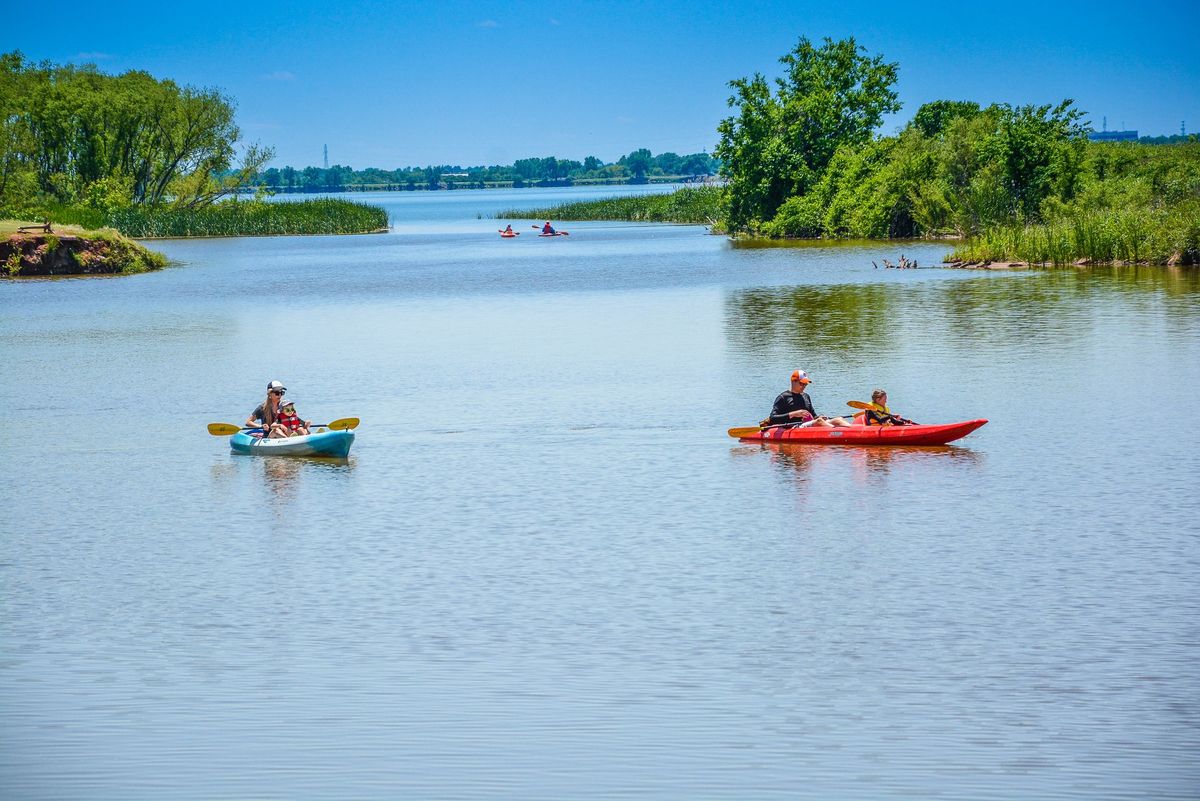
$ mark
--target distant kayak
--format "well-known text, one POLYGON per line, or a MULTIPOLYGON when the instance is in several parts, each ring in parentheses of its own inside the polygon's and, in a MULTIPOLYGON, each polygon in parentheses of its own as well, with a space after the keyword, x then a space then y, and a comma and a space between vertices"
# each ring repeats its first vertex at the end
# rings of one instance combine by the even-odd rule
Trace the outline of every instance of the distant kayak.
POLYGON ((518 232, 506 232, 502 231, 500 234, 501 238, 514 238, 520 235, 518 232))
POLYGON ((986 418, 968 421, 937 425, 879 426, 856 425, 841 427, 826 427, 812 426, 804 428, 780 426, 763 429, 757 433, 741 437, 741 441, 752 442, 772 442, 856 445, 943 445, 966 436, 987 423, 986 418))
POLYGON ((255 437, 246 432, 238 432, 230 437, 230 446, 234 452, 243 454, 281 456, 309 456, 346 457, 355 437, 353 430, 333 430, 302 436, 272 439, 255 437))
POLYGON ((569 232, 561 231, 551 233, 544 233, 537 235, 540 237, 548 237, 569 236, 569 232))

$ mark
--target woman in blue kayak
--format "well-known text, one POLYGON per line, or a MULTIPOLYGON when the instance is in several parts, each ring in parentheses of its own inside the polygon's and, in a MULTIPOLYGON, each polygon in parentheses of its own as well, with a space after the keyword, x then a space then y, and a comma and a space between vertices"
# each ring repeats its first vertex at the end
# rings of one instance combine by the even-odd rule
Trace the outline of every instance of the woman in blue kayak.
POLYGON ((279 418, 279 410, 286 388, 281 382, 272 380, 267 386, 267 393, 266 400, 252 411, 245 424, 249 428, 261 427, 264 432, 261 436, 276 437, 287 436, 281 431, 277 434, 274 425, 279 418))

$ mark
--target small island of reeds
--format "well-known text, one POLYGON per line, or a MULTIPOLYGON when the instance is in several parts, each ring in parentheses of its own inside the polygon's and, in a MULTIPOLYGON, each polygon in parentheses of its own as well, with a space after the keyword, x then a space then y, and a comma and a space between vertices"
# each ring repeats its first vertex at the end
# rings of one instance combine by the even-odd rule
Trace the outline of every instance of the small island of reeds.
POLYGON ((514 209, 501 211, 495 216, 500 219, 552 219, 574 221, 590 221, 609 220, 643 222, 660 222, 714 225, 721 215, 721 189, 713 186, 683 187, 671 193, 615 197, 529 209, 514 209))
POLYGON ((387 212, 380 207, 340 199, 323 198, 294 202, 269 202, 258 200, 226 200, 197 208, 129 207, 106 211, 72 208, 58 208, 50 214, 51 219, 89 226, 114 228, 129 236, 141 239, 185 237, 209 237, 378 233, 388 230, 387 212))
POLYGON ((7 278, 83 275, 129 275, 163 268, 168 262, 163 255, 149 250, 112 229, 88 230, 78 226, 55 226, 10 220, 0 220, 0 275, 7 278))

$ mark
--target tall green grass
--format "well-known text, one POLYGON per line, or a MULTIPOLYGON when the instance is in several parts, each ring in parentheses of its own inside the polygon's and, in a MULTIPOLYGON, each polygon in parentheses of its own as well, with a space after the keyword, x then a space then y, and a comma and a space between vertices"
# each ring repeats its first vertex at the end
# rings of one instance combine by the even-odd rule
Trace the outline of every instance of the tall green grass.
POLYGON ((671 193, 607 198, 538 208, 504 210, 496 214, 497 219, 552 219, 573 221, 616 220, 626 221, 712 224, 720 217, 722 192, 718 187, 683 188, 671 193))
POLYGON ((1021 261, 1037 264, 1066 265, 1082 261, 1095 264, 1128 263, 1166 264, 1170 261, 1187 264, 1200 264, 1200 202, 1188 202, 1168 209, 1136 208, 1098 210, 1070 215, 1040 225, 991 227, 963 243, 947 256, 947 260, 968 262, 1021 261))
POLYGON ((367 233, 386 229, 388 225, 387 213, 382 208, 346 200, 324 198, 295 202, 227 201, 199 209, 127 208, 105 213, 89 209, 65 208, 51 210, 50 217, 56 222, 84 225, 91 228, 112 227, 131 237, 142 238, 246 236, 367 233))

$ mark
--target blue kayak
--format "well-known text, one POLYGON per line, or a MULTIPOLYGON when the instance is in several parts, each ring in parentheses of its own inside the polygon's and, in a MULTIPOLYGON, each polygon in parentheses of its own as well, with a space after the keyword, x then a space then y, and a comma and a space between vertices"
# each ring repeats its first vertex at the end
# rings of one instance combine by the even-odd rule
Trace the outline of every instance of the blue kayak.
POLYGON ((353 430, 335 430, 301 436, 272 439, 256 437, 245 431, 235 433, 230 439, 230 446, 234 452, 244 454, 282 456, 307 456, 346 457, 355 437, 353 430))

